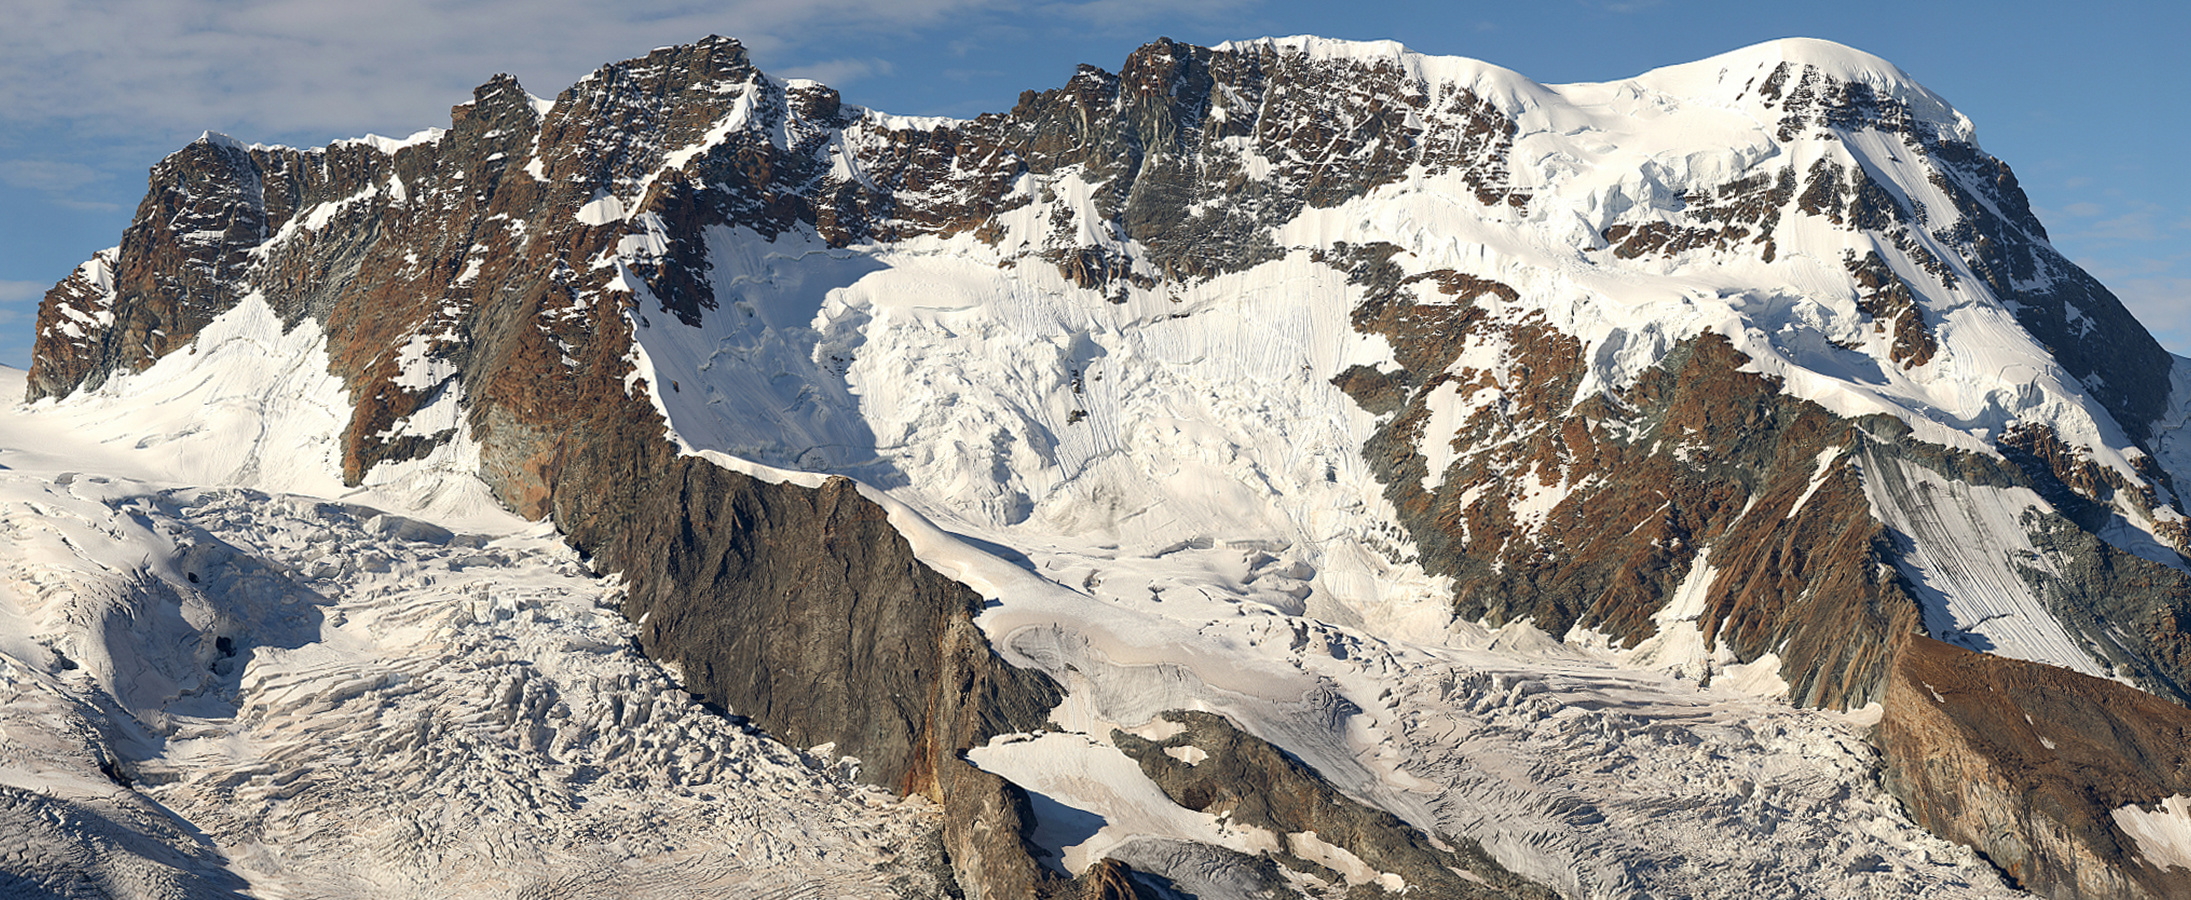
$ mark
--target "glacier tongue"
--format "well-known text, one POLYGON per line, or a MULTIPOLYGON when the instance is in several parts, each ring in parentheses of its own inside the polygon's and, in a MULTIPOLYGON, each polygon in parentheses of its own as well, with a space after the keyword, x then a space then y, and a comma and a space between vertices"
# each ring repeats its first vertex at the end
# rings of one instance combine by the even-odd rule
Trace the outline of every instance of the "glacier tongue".
MULTIPOLYGON (((106 476, 82 464, 120 455, 69 432, 66 415, 0 413, 0 527, 10 545, 0 606, 0 688, 13 698, 0 709, 0 856, 19 885, 96 884, 116 896, 213 895, 246 888, 259 897, 499 897, 534 889, 570 896, 686 897, 699 890, 751 895, 820 885, 840 896, 894 897, 877 865, 917 874, 935 814, 923 803, 851 783, 838 759, 803 755, 705 708, 632 648, 632 627, 614 610, 619 585, 594 577, 549 528, 475 510, 442 526, 337 499, 106 476)), ((67 402, 80 414, 121 412, 112 397, 67 402)), ((217 427, 228 415, 216 404, 181 413, 217 427)))
POLYGON ((1158 662, 1121 666, 1084 651, 1071 657, 1072 695, 1057 717, 1070 734, 1003 736, 968 756, 1031 791, 1040 824, 1034 838, 1074 870, 1137 839, 1193 841, 1250 853, 1302 839, 1227 823, 1167 802, 1104 736, 1114 727, 1158 738, 1167 724, 1149 711, 1179 707, 1220 711, 1253 732, 1298 751, 1345 792, 1427 825, 1432 834, 1470 837, 1510 870, 1578 897, 1743 896, 1766 884, 1796 896, 2017 897, 1974 852, 1922 833, 1874 780, 1877 753, 1864 742, 1857 718, 1807 711, 1670 676, 1617 668, 1570 650, 1468 650, 1385 643, 1351 631, 1304 620, 1262 617, 1177 628, 1166 637, 1176 645, 1223 647, 1285 661, 1311 684, 1301 695, 1279 703, 1201 680, 1192 663, 1158 662))

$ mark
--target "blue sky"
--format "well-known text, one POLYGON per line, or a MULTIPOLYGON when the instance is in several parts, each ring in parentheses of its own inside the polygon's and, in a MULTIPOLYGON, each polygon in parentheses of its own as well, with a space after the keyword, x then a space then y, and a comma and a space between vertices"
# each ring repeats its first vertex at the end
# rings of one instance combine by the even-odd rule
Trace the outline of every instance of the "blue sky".
POLYGON ((0 46, 0 252, 0 364, 26 365, 37 298, 90 253, 117 242, 143 192, 145 170, 207 128, 252 141, 309 146, 369 132, 398 136, 447 122, 447 110, 495 72, 512 72, 535 94, 550 97, 600 64, 717 32, 744 40, 764 70, 830 82, 852 102, 895 113, 966 116, 1009 108, 1021 90, 1059 86, 1081 61, 1114 70, 1132 49, 1161 35, 1195 43, 1306 33, 1350 39, 1395 39, 1421 52, 1478 57, 1548 83, 1609 80, 1783 36, 1833 39, 1889 58, 1976 121, 1981 144, 2015 168, 2060 249, 2102 278, 2172 350, 2191 355, 2191 112, 2181 89, 2191 82, 2191 15, 2174 3, 1870 2, 1757 3, 1732 0, 1540 0, 1536 2, 1348 3, 1265 0, 770 0, 601 2, 580 0, 10 0, 0 46))

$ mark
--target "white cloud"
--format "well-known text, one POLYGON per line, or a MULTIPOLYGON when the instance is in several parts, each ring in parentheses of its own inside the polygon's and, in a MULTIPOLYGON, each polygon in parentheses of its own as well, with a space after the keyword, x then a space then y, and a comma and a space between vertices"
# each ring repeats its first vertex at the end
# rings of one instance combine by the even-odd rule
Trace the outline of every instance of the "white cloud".
POLYGON ((2166 347, 2178 354, 2191 355, 2191 253, 2181 253, 2166 257, 2134 256, 2083 259, 2078 263, 2110 289, 2131 313, 2166 347))
POLYGON ((95 186, 110 179, 109 173, 82 163, 32 159, 0 159, 0 185, 37 191, 46 195, 48 201, 63 208, 80 211, 112 212, 122 209, 119 203, 87 198, 86 186, 95 186))
POLYGON ((801 78, 813 80, 840 89, 847 85, 878 75, 888 76, 894 73, 895 68, 889 61, 877 58, 849 58, 826 60, 792 67, 775 74, 788 78, 801 78))
POLYGON ((76 162, 30 159, 0 159, 0 183, 54 193, 63 193, 103 179, 107 176, 93 167, 76 162))
POLYGON ((248 140, 316 143, 371 132, 398 135, 442 123, 438 113, 498 71, 511 73, 536 94, 551 95, 605 62, 642 55, 653 48, 720 33, 741 40, 768 71, 850 81, 895 73, 881 48, 896 43, 940 43, 982 30, 1040 27, 1137 30, 1158 22, 1228 22, 1265 0, 1216 0, 1192 5, 1169 0, 640 0, 624 3, 571 0, 386 0, 371 3, 313 0, 10 0, 0 53, 0 147, 27 156, 24 146, 64 125, 73 139, 108 137, 166 149, 211 128, 248 140))
POLYGON ((26 324, 35 318, 37 304, 52 285, 34 281, 0 280, 0 365, 26 369, 30 363, 32 329, 26 324))
POLYGON ((62 208, 78 211, 103 212, 114 212, 128 209, 125 205, 120 203, 94 200, 88 200, 70 197, 56 197, 51 201, 62 208))
POLYGON ((1053 15, 1079 20, 1099 27, 1128 28, 1156 18, 1196 20, 1204 22, 1219 21, 1235 17, 1247 9, 1260 5, 1260 0, 1205 0, 1195 3, 1182 3, 1177 0, 1076 0, 1076 2, 1056 2, 1037 5, 1036 12, 1041 15, 1053 15))
POLYGON ((2175 242, 2178 237, 2170 233, 2178 223, 2180 211, 2143 199, 2111 199, 2106 202, 2080 201, 2042 211, 2045 220, 2052 220, 2054 242, 2077 256, 2096 256, 2123 257, 2109 260, 2114 265, 2126 264, 2128 256, 2146 256, 2167 251, 2158 249, 2160 241, 2175 242))
POLYGON ((554 93, 603 62, 641 55, 655 46, 689 41, 714 32, 737 37, 758 55, 795 60, 823 34, 880 34, 933 26, 972 11, 998 7, 1007 0, 811 0, 796 4, 759 0, 708 3, 659 1, 610 4, 584 0, 385 0, 375 3, 329 3, 322 0, 14 0, 0 42, 0 120, 26 132, 45 122, 65 122, 86 131, 138 136, 157 128, 167 140, 211 127, 250 138, 294 134, 336 136, 374 131, 399 134, 435 123, 433 109, 468 98, 468 91, 498 70, 515 74, 537 93, 554 93))
POLYGON ((0 304, 9 304, 40 300, 52 285, 33 281, 0 280, 0 304))
POLYGON ((2079 236, 2084 239, 2105 242, 2132 242, 2153 240, 2161 236, 2154 212, 2148 209, 2130 212, 2108 218, 2093 224, 2082 231, 2079 236))

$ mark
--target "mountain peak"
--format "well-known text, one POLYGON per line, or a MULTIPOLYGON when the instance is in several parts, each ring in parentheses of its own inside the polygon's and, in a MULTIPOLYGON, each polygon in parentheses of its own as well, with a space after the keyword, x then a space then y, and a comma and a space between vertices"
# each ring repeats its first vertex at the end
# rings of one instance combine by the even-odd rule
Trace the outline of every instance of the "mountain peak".
POLYGON ((1783 80, 1791 86, 1806 77, 1821 78, 1844 85, 1862 85, 1878 98, 1895 101, 1907 108, 1913 120, 1934 125, 1945 139, 1973 141, 1975 130, 1967 117, 1895 64, 1868 52, 1824 39, 1792 37, 1762 42, 1693 62, 1654 69, 1621 83, 1676 97, 1741 106, 1759 103, 1768 86, 1783 80))
POLYGON ((222 132, 206 130, 193 143, 201 143, 223 148, 239 151, 248 152, 249 147, 242 142, 222 132))
POLYGON ((1830 40, 1805 37, 1788 37, 1762 42, 1708 58, 1704 62, 1754 59, 1764 62, 1786 62, 1818 68, 1824 73, 1846 81, 1862 80, 1876 81, 1881 78, 1914 84, 1913 79, 1892 63, 1871 53, 1830 40))

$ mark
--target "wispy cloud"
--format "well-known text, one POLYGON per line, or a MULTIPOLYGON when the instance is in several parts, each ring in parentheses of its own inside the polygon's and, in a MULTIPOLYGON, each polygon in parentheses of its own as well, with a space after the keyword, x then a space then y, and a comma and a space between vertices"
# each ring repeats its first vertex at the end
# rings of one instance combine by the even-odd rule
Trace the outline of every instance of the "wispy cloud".
POLYGON ((980 79, 990 79, 1007 77, 1009 73, 1001 70, 989 69, 947 69, 939 73, 945 78, 952 81, 964 83, 980 79))
POLYGON ((879 75, 886 76, 895 73, 895 67, 890 61, 878 58, 849 58, 826 60, 795 66, 780 72, 783 77, 808 79, 839 88, 879 75))
POLYGON ((66 209, 91 212, 113 212, 128 208, 126 205, 114 202, 82 199, 71 197, 57 197, 52 200, 56 205, 66 209))
POLYGON ((0 305, 40 300, 51 285, 32 281, 0 280, 0 305))
POLYGON ((541 94, 559 90, 601 62, 642 54, 656 45, 718 33, 737 36, 759 55, 796 64, 824 35, 881 34, 937 26, 959 15, 1009 6, 1012 0, 812 0, 796 4, 757 0, 705 4, 679 0, 607 4, 584 0, 480 0, 453 4, 430 0, 386 0, 373 4, 294 0, 241 3, 194 0, 15 0, 0 42, 0 120, 21 134, 43 123, 66 123, 75 129, 137 135, 154 128, 171 135, 212 128, 250 135, 401 133, 427 125, 420 112, 466 98, 469 89, 497 70, 511 72, 541 94))
POLYGON ((0 159, 0 183, 54 193, 70 191, 104 179, 107 175, 91 166, 75 162, 33 159, 0 159))
POLYGON ((1155 19, 1177 20, 1182 18, 1212 21, 1233 17, 1245 10, 1261 5, 1261 0, 1206 0, 1196 3, 1181 3, 1176 0, 1074 0, 1070 2, 1038 3, 1032 9, 1039 15, 1059 15, 1103 26, 1131 27, 1155 19))
POLYGON ((1251 12, 1265 5, 1263 0, 1206 0, 1184 4, 1176 0, 1071 0, 1067 2, 1034 2, 1026 7, 1027 19, 1054 23, 1067 27, 1111 34, 1132 34, 1138 37, 1154 37, 1144 33, 1152 22, 1165 22, 1169 27, 1188 26, 1208 26, 1224 23, 1239 23, 1251 12))
POLYGON ((2056 242, 2074 254, 2107 254, 2118 267, 2131 255, 2159 256, 2167 253, 2155 246, 2158 242, 2181 243, 2182 211, 2141 198, 2105 196, 2101 201, 2085 200, 2039 211, 2043 221, 2047 222, 2056 242))
POLYGON ((77 138, 109 138, 167 149, 209 128, 250 140, 315 143, 370 132, 398 135, 441 123, 434 111, 468 98, 469 90, 497 71, 512 73, 537 94, 553 94, 605 61, 635 57, 657 46, 717 33, 739 38, 768 70, 841 83, 895 74, 887 44, 943 44, 971 53, 979 50, 955 42, 979 34, 1028 28, 1139 32, 1159 23, 1227 23, 1266 4, 1264 0, 943 0, 719 0, 643 0, 607 4, 590 0, 383 0, 372 4, 314 0, 11 0, 0 48, 0 151, 18 151, 60 128, 77 138))
POLYGON ((2162 227, 2158 224, 2156 210, 2144 209, 2111 216, 2086 226, 2079 231, 2079 238, 2086 240, 2117 243, 2154 240, 2162 237, 2162 227))
POLYGON ((120 205, 110 201, 88 198, 83 189, 109 181, 110 173, 82 163, 36 159, 0 159, 0 184, 44 193, 48 202, 70 210, 107 212, 119 209, 120 205))

